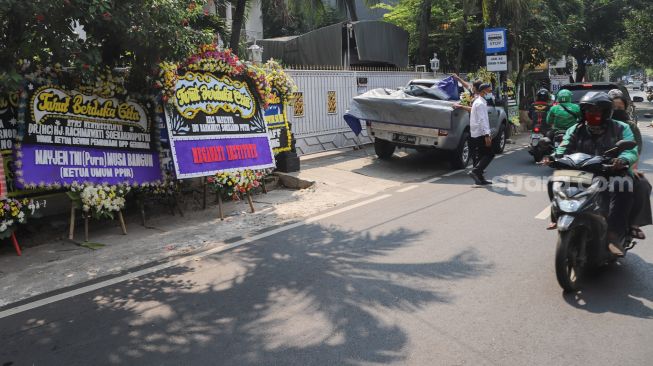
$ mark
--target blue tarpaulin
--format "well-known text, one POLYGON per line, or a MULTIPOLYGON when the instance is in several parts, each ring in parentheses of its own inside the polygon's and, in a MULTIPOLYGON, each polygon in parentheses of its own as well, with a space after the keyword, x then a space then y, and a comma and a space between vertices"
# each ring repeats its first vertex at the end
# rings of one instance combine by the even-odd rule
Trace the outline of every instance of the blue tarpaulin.
POLYGON ((360 119, 348 113, 344 114, 344 118, 346 122, 351 129, 355 134, 357 137, 362 131, 362 125, 360 119))
POLYGON ((437 86, 442 90, 449 96, 449 100, 459 100, 460 96, 457 82, 454 78, 450 76, 438 82, 437 86))

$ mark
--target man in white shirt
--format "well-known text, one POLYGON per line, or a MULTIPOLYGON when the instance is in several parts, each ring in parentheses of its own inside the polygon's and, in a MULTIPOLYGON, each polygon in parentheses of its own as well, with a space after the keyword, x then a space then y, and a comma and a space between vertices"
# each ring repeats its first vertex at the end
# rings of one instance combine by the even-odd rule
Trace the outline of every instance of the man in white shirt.
POLYGON ((491 84, 481 84, 478 90, 478 97, 474 99, 471 110, 470 119, 470 125, 471 145, 478 159, 478 162, 469 174, 477 185, 487 185, 492 183, 485 179, 483 174, 495 156, 492 147, 492 142, 491 133, 488 115, 487 102, 485 98, 488 95, 492 96, 492 89, 491 84))

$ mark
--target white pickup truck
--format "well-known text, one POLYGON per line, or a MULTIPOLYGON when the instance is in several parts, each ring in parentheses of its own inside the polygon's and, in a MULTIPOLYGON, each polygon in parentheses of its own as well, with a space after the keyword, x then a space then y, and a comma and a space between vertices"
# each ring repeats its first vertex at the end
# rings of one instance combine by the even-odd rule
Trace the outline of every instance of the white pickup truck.
MULTIPOLYGON (((375 151, 380 159, 390 159, 397 147, 410 148, 420 150, 433 149, 444 150, 449 153, 451 165, 456 169, 464 168, 469 165, 471 158, 469 142, 469 114, 466 110, 452 108, 456 101, 448 100, 447 94, 435 87, 440 80, 436 79, 421 79, 411 81, 406 88, 398 91, 383 89, 376 89, 362 95, 355 97, 349 112, 353 116, 365 121, 369 135, 374 138, 375 151)), ((488 112, 494 144, 495 153, 502 153, 506 144, 508 128, 506 110, 492 99, 488 104, 488 112)))

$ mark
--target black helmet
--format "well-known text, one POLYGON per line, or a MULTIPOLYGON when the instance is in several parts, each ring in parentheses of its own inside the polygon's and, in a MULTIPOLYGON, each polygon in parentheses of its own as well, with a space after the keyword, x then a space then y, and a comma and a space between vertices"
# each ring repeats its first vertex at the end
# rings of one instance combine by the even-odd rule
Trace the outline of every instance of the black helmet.
POLYGON ((602 120, 604 121, 612 117, 613 109, 613 104, 612 100, 607 93, 603 92, 590 92, 583 96, 579 103, 582 112, 584 113, 586 109, 593 106, 597 106, 601 108, 602 114, 602 120))
POLYGON ((539 90, 536 95, 536 100, 538 101, 542 101, 549 102, 550 100, 550 94, 548 90, 544 88, 543 88, 539 90))

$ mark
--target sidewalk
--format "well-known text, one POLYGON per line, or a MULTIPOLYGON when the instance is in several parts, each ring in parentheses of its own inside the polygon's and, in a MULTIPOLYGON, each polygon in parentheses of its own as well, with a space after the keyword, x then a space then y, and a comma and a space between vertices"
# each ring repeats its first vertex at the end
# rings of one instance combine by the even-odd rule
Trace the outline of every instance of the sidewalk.
MULTIPOLYGON (((91 225, 90 241, 105 245, 95 251, 64 240, 54 240, 50 243, 24 249, 23 256, 17 257, 9 247, 2 248, 0 256, 0 306, 4 306, 24 299, 105 276, 118 274, 126 270, 153 262, 212 248, 229 239, 248 236, 265 228, 291 221, 299 220, 350 201, 374 195, 382 191, 408 183, 420 181, 450 172, 447 161, 438 153, 419 154, 399 151, 392 161, 377 160, 372 146, 367 146, 360 150, 344 150, 302 157, 302 171, 293 175, 305 180, 316 182, 312 187, 303 190, 277 189, 263 195, 253 196, 257 212, 251 215, 247 201, 225 203, 226 220, 220 221, 216 204, 211 203, 206 210, 187 210, 184 217, 169 215, 166 209, 158 216, 148 220, 149 229, 141 226, 138 216, 127 217, 128 236, 121 235, 118 224, 104 222, 91 225)), ((517 145, 507 145, 508 149, 521 146, 525 134, 521 134, 517 145)), ((83 237, 82 231, 78 230, 75 238, 83 237)))

